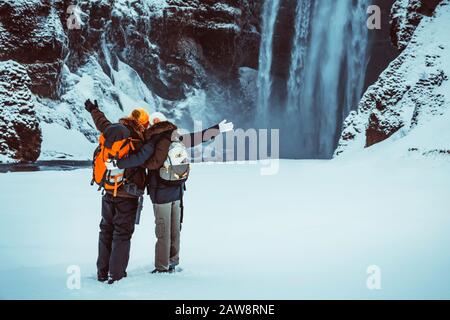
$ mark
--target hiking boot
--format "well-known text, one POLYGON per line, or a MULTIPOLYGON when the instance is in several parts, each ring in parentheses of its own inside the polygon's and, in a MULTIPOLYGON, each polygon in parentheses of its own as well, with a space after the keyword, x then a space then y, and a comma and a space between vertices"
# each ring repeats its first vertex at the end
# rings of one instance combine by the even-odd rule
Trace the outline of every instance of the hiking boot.
POLYGON ((104 282, 108 280, 108 276, 100 276, 100 274, 97 278, 98 281, 100 282, 104 282))
POLYGON ((110 285, 115 283, 116 282, 121 280, 123 278, 114 278, 110 276, 108 279, 108 282, 106 282, 110 285))
POLYGON ((127 277, 127 273, 125 271, 122 277, 115 277, 110 275, 108 279, 108 284, 112 284, 117 281, 121 281, 120 280, 127 277))
POLYGON ((151 274, 162 274, 171 273, 169 268, 169 270, 160 270, 156 269, 152 271, 151 274))
POLYGON ((97 280, 100 282, 104 282, 108 280, 108 274, 106 273, 107 274, 102 273, 98 273, 97 276, 97 280))
POLYGON ((175 273, 176 271, 176 266, 172 265, 170 265, 169 268, 168 273, 175 273))

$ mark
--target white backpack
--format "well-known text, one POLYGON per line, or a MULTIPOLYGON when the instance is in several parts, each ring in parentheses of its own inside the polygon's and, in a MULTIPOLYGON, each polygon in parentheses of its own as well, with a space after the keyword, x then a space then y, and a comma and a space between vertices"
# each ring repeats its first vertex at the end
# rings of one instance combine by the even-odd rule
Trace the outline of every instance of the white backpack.
POLYGON ((189 156, 188 151, 186 147, 182 142, 178 141, 174 141, 170 144, 168 155, 165 161, 163 166, 159 169, 159 177, 161 178, 162 182, 168 185, 177 186, 181 185, 186 182, 189 176, 190 171, 190 167, 189 156))

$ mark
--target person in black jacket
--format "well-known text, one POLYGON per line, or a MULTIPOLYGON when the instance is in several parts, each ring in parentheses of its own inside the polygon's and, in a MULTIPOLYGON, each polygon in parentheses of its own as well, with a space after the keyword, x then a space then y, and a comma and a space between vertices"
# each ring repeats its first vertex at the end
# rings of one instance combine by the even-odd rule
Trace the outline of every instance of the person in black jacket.
MULTIPOLYGON (((126 276, 126 269, 128 264, 131 238, 134 231, 135 220, 138 207, 139 195, 130 193, 128 189, 121 185, 115 197, 111 191, 106 192, 102 199, 102 219, 100 225, 100 229, 98 246, 97 272, 98 280, 102 282, 107 281, 110 285, 126 276)), ((118 123, 112 124, 99 109, 97 102, 93 103, 88 99, 85 103, 85 108, 91 115, 95 125, 100 132, 104 135, 105 139, 119 138, 132 137, 134 146, 137 150, 145 143, 144 133, 149 124, 148 115, 143 109, 136 109, 128 118, 122 118, 118 123)), ((125 170, 124 175, 129 180, 128 185, 134 185, 136 190, 145 190, 146 180, 146 174, 145 169, 138 166, 125 170)), ((155 144, 151 141, 146 141, 146 148, 147 152, 151 152, 151 147, 155 144)))
POLYGON ((147 142, 137 153, 122 159, 117 162, 116 167, 110 163, 111 169, 119 168, 124 169, 142 165, 148 169, 148 184, 147 189, 153 203, 155 218, 157 242, 155 248, 155 269, 152 273, 161 273, 174 272, 176 267, 179 263, 180 238, 182 211, 182 199, 185 188, 184 184, 180 186, 170 186, 163 183, 159 177, 159 170, 163 165, 167 158, 170 146, 172 142, 177 140, 182 142, 187 148, 191 148, 215 138, 219 134, 233 129, 233 124, 225 121, 201 132, 186 134, 184 135, 178 134, 177 127, 166 119, 164 115, 158 112, 150 115, 150 122, 151 126, 146 132, 145 137, 147 142), (152 138, 156 136, 159 136, 154 145, 152 138))

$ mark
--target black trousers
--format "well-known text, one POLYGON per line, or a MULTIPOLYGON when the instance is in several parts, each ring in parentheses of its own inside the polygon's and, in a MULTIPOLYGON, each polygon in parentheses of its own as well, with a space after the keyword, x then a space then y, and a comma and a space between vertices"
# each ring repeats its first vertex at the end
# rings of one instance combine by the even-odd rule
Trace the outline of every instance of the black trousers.
POLYGON ((100 224, 99 243, 99 253, 97 263, 97 268, 99 275, 109 275, 115 280, 119 280, 125 276, 125 272, 128 264, 131 238, 134 231, 135 221, 138 204, 138 198, 132 198, 114 197, 107 193, 102 199, 102 219, 100 224))

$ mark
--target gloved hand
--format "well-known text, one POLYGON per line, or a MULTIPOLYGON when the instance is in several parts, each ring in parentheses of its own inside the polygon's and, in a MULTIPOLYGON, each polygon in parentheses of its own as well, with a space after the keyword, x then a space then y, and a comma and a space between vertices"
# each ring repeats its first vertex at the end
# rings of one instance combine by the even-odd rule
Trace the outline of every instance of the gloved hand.
POLYGON ((90 100, 91 99, 89 99, 85 101, 85 106, 86 112, 87 110, 90 114, 94 109, 98 109, 99 107, 96 99, 93 104, 90 100))
POLYGON ((114 160, 109 159, 109 160, 105 162, 105 165, 107 169, 108 170, 112 171, 117 170, 119 169, 117 165, 117 162, 114 160))
POLYGON ((231 122, 227 122, 227 120, 223 120, 223 121, 219 123, 219 129, 220 133, 224 133, 226 132, 233 131, 234 129, 234 124, 231 122))

